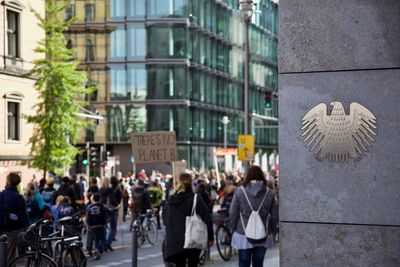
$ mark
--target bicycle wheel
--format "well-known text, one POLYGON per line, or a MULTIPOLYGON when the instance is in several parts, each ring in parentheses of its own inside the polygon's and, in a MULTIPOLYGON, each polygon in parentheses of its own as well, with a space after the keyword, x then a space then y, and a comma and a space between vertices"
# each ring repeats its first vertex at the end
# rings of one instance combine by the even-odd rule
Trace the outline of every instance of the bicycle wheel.
POLYGON ((38 258, 36 260, 36 254, 22 254, 10 262, 7 266, 10 267, 57 267, 57 265, 49 256, 44 254, 40 254, 38 258))
POLYGON ((220 255, 223 260, 228 261, 230 260, 232 256, 231 237, 231 236, 227 228, 223 225, 219 225, 216 231, 216 241, 217 249, 220 255))
POLYGON ((145 241, 146 240, 146 236, 144 232, 143 226, 142 224, 138 224, 137 236, 138 242, 138 247, 141 247, 145 241))
POLYGON ((158 234, 156 222, 153 220, 149 220, 146 225, 146 233, 148 242, 152 245, 155 245, 158 239, 158 234))
POLYGON ((71 245, 68 249, 63 252, 62 260, 62 264, 61 267, 82 267, 86 266, 87 260, 81 248, 75 245, 71 245))

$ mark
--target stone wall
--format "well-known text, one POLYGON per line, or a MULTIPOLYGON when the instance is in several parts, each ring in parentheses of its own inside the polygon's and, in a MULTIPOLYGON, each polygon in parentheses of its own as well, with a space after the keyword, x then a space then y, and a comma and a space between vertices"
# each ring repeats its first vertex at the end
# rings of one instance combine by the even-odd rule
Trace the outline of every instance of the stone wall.
POLYGON ((280 15, 279 112, 280 192, 281 247, 280 254, 281 266, 400 266, 400 118, 400 36, 399 32, 400 18, 400 2, 395 0, 376 1, 372 0, 329 0, 325 1, 311 0, 280 0, 280 15), (340 162, 318 161, 302 142, 301 122, 304 115, 317 104, 324 103, 328 106, 333 101, 341 102, 348 116, 351 101, 360 103, 371 111, 377 119, 378 133, 372 146, 360 161, 340 162))

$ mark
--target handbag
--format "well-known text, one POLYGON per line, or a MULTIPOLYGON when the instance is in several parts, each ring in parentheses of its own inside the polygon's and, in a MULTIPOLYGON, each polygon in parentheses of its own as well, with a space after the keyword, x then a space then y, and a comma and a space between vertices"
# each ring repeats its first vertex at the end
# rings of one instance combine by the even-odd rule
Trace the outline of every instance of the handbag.
POLYGON ((202 249, 207 247, 208 237, 208 232, 206 224, 202 220, 196 213, 196 207, 198 194, 195 194, 194 197, 192 210, 191 215, 186 217, 185 239, 184 246, 185 249, 193 248, 202 249))

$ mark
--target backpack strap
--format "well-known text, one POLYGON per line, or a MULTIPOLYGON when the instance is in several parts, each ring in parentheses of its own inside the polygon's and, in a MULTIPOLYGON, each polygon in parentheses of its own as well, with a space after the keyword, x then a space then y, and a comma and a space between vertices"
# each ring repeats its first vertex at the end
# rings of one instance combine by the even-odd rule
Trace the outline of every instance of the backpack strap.
MULTIPOLYGON (((253 213, 254 211, 252 207, 248 197, 243 186, 239 187, 241 188, 243 192, 252 211, 253 213)), ((267 192, 266 192, 260 205, 257 211, 256 211, 258 214, 269 192, 268 188, 267 187, 267 192)), ((243 228, 245 231, 246 227, 241 213, 239 210, 239 213, 241 220, 243 228)))
POLYGON ((252 207, 251 202, 250 202, 246 192, 243 186, 239 187, 241 188, 248 203, 252 211, 254 211, 254 209, 252 207))

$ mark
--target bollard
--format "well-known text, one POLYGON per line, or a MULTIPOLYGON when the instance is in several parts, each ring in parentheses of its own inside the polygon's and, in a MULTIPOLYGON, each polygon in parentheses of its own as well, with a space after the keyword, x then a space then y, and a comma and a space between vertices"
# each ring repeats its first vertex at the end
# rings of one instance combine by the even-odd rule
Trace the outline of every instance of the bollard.
POLYGON ((137 267, 138 253, 138 227, 137 222, 136 220, 133 224, 132 237, 132 267, 137 267))
POLYGON ((6 235, 2 235, 1 237, 0 235, 0 267, 6 267, 7 265, 7 237, 6 235))

